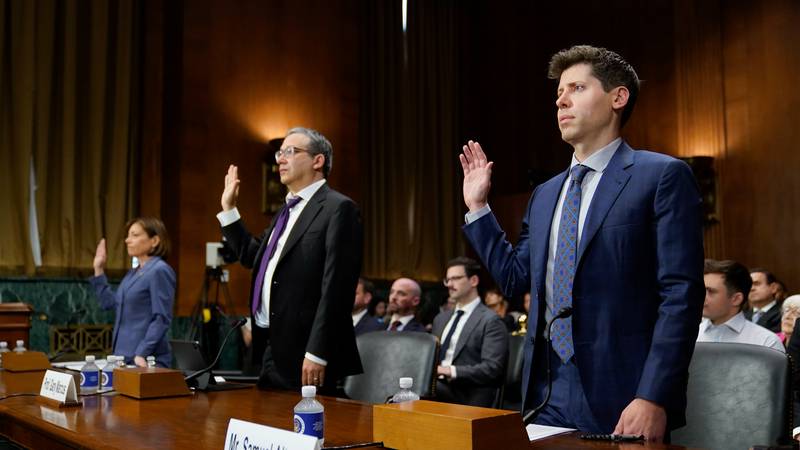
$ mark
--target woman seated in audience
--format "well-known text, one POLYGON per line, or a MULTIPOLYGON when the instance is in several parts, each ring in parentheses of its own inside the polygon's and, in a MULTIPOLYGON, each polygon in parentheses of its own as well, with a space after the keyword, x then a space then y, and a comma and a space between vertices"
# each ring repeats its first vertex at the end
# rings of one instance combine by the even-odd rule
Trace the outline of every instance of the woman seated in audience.
POLYGON ((800 318, 800 295, 793 295, 784 300, 782 307, 782 314, 781 331, 777 333, 782 342, 786 346, 788 346, 789 340, 794 331, 796 319, 800 318))
POLYGON ((129 256, 136 258, 138 263, 125 275, 116 291, 111 290, 105 272, 107 257, 106 240, 100 239, 93 262, 95 276, 89 280, 103 309, 115 309, 116 313, 113 335, 113 354, 124 356, 126 363, 147 367, 146 356, 155 356, 157 366, 167 367, 171 365, 171 351, 167 335, 171 324, 176 285, 176 277, 172 268, 163 260, 169 252, 169 241, 164 224, 157 218, 144 217, 131 220, 126 226, 127 237, 125 242, 129 256))

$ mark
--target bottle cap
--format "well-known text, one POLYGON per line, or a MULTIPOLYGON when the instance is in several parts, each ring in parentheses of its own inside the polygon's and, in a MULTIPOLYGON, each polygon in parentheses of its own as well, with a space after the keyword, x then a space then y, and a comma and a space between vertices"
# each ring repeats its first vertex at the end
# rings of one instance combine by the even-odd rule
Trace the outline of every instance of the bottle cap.
POLYGON ((155 357, 153 356, 147 356, 146 359, 148 361, 155 361, 155 357))
POLYGON ((411 377, 401 377, 399 380, 399 384, 400 388, 404 389, 408 389, 412 387, 413 383, 413 378, 411 377))
POLYGON ((95 360, 95 356, 93 355, 86 355, 85 357, 85 361, 88 362, 94 362, 95 360))
POLYGON ((0 341, 0 347, 7 347, 8 345, 9 344, 5 341, 0 341))
POLYGON ((22 340, 16 340, 16 346, 21 347, 24 345, 24 341, 22 340))
POLYGON ((311 398, 315 397, 316 393, 316 386, 310 385, 306 385, 308 386, 303 386, 301 390, 302 396, 304 398, 311 398))

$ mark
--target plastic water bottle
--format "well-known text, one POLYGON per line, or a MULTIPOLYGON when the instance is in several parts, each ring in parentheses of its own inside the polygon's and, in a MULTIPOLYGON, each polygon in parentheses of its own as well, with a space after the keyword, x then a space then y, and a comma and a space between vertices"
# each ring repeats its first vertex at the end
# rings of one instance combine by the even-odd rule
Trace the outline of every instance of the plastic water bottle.
POLYGON ((409 377, 401 377, 399 380, 400 391, 395 394, 391 399, 391 403, 399 403, 408 401, 419 400, 420 398, 417 394, 410 390, 413 385, 413 378, 409 377))
POLYGON ((99 384, 99 368, 95 363, 95 356, 91 355, 87 355, 85 359, 86 362, 81 371, 80 394, 93 394, 97 392, 99 384))
POLYGON ((116 366, 120 368, 125 368, 127 367, 125 363, 125 357, 123 356, 116 356, 116 366))
POLYGON ((155 358, 154 356, 147 356, 146 360, 147 362, 147 366, 148 368, 152 367, 156 367, 156 363, 155 358))
POLYGON ((26 351, 26 349, 24 346, 24 341, 22 340, 16 340, 16 347, 14 348, 14 352, 21 353, 26 351))
POLYGON ((100 385, 103 390, 109 390, 113 388, 113 370, 117 367, 116 363, 117 357, 113 355, 108 355, 106 359, 106 363, 104 366, 100 375, 101 376, 100 385))
POLYGON ((8 342, 4 341, 0 341, 0 367, 2 367, 2 354, 10 351, 8 348, 8 342))
POLYGON ((318 440, 317 447, 320 448, 324 443, 324 406, 316 400, 316 386, 302 386, 302 399, 294 408, 294 430, 298 433, 316 437, 318 440))

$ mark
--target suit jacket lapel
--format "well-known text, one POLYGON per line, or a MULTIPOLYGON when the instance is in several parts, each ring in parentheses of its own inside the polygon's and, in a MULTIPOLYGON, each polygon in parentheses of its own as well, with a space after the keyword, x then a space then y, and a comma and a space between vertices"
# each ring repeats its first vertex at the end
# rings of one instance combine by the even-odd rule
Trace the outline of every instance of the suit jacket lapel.
POLYGON ((278 265, 282 260, 290 251, 313 221, 314 219, 322 209, 329 190, 327 183, 324 183, 308 201, 308 204, 304 207, 302 212, 293 226, 279 257, 278 265))
POLYGON ((137 281, 144 277, 149 270, 156 262, 161 257, 153 256, 148 260, 147 264, 141 266, 138 270, 134 271, 129 281, 122 292, 123 292, 123 299, 124 297, 124 293, 132 287, 137 281))
POLYGON ((531 227, 530 238, 535 246, 531 249, 534 260, 534 280, 536 284, 536 291, 542 301, 545 297, 545 281, 551 226, 556 207, 563 184, 569 171, 565 171, 552 182, 542 185, 532 206, 529 221, 531 227), (547 215, 532 216, 540 212, 547 212, 547 215))
POLYGON ((463 327, 459 336, 453 355, 453 360, 454 362, 465 346, 471 334, 477 327, 482 318, 484 312, 481 307, 484 305, 479 304, 470 315, 463 327))
POLYGON ((606 168, 598 185, 587 213, 579 246, 576 264, 580 264, 581 259, 586 249, 597 232, 608 213, 630 178, 627 168, 633 164, 633 150, 623 141, 606 168))
POLYGON ((454 309, 445 312, 438 324, 436 324, 435 328, 431 330, 435 336, 439 336, 440 344, 444 340, 445 336, 443 335, 444 329, 454 313, 454 309))

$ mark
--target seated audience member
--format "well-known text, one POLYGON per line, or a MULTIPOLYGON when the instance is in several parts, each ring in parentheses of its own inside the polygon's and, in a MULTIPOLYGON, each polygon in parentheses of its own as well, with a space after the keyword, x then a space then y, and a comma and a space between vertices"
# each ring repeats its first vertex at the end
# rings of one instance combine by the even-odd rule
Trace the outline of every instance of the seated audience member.
POLYGON ((377 319, 381 323, 383 324, 387 322, 388 303, 385 299, 379 298, 373 296, 373 298, 368 307, 368 313, 377 319))
POLYGON ((503 296, 497 288, 492 288, 487 291, 485 297, 485 303, 487 307, 495 312, 502 320, 509 332, 515 331, 517 327, 516 321, 508 312, 508 301, 503 296))
POLYGON ((372 299, 374 291, 374 284, 367 279, 359 278, 355 293, 355 297, 352 312, 352 316, 355 335, 357 336, 364 333, 386 329, 385 326, 377 319, 368 313, 368 306, 372 299))
POLYGON ((163 260, 168 256, 170 245, 165 226, 159 218, 141 217, 129 221, 126 227, 127 236, 125 242, 129 256, 137 258, 139 265, 127 272, 116 291, 112 291, 104 272, 107 260, 107 249, 104 237, 98 244, 93 262, 94 276, 89 281, 95 292, 102 309, 114 309, 116 313, 112 347, 113 353, 124 357, 126 364, 134 364, 140 367, 147 367, 146 357, 154 356, 159 367, 170 367, 172 359, 168 333, 171 324, 176 285, 175 271, 163 260))
POLYGON ((800 295, 793 295, 784 300, 781 308, 782 312, 781 331, 777 334, 779 338, 784 345, 788 345, 790 339, 794 329, 797 318, 800 317, 800 295))
POLYGON ((779 287, 775 276, 770 272, 765 269, 758 268, 751 270, 752 287, 748 299, 750 308, 745 310, 745 317, 749 320, 776 333, 780 331, 781 323, 781 312, 776 297, 779 287))
POLYGON ((440 313, 454 310, 456 307, 457 302, 456 301, 453 297, 448 297, 446 301, 440 307, 440 313))
POLYGON ((735 261, 719 261, 707 259, 704 266, 704 279, 706 290, 706 295, 703 310, 703 317, 699 329, 698 342, 732 342, 766 346, 785 352, 784 348, 777 336, 768 330, 745 319, 742 310, 746 293, 750 292, 752 281, 747 268, 735 261))
POLYGON ((389 298, 389 310, 392 314, 387 327, 387 331, 408 331, 425 332, 426 330, 424 325, 416 320, 415 315, 417 306, 419 305, 421 296, 421 288, 417 282, 408 278, 401 278, 394 281, 391 287, 389 298))
POLYGON ((456 305, 454 310, 443 311, 435 317, 433 324, 433 332, 441 341, 440 363, 437 369, 438 379, 436 389, 437 399, 445 402, 487 407, 492 407, 497 390, 503 383, 507 364, 509 339, 506 327, 498 315, 481 303, 478 291, 480 265, 475 261, 465 257, 459 257, 448 262, 444 283, 456 305))

